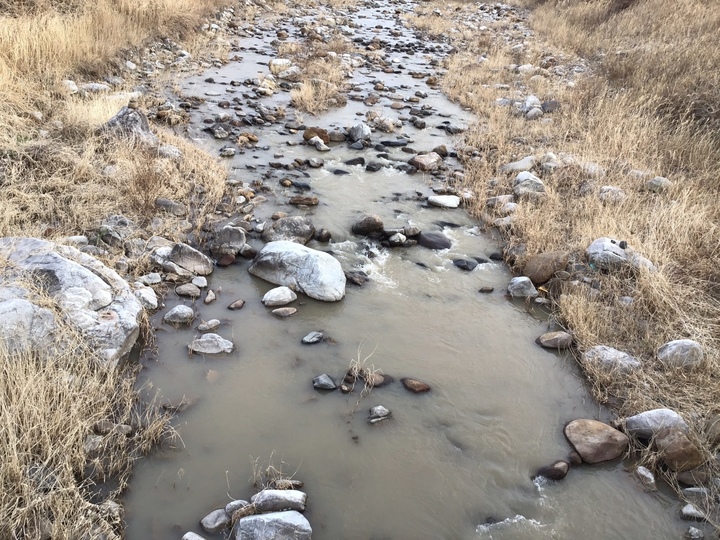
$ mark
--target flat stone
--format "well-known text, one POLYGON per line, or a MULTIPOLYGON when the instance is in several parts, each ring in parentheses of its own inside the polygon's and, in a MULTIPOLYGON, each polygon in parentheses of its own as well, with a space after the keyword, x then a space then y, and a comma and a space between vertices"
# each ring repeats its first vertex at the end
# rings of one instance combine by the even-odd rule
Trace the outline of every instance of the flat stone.
POLYGON ((188 349, 192 352, 200 354, 210 354, 229 353, 233 351, 234 347, 233 343, 214 333, 208 333, 193 341, 188 345, 188 349))
POLYGON ((653 491, 657 489, 656 480, 654 474, 650 470, 643 466, 638 466, 634 472, 635 475, 640 481, 647 490, 653 491))
POLYGON ((460 197, 453 195, 434 195, 429 197, 428 198, 428 204, 438 207, 455 209, 459 207, 461 201, 460 197))
POLYGON ((211 259, 197 250, 186 244, 182 243, 176 243, 173 247, 168 257, 169 261, 192 273, 203 276, 209 275, 213 270, 214 266, 211 259))
POLYGON ((572 335, 564 331, 547 332, 536 339, 536 343, 545 348, 556 349, 566 349, 571 347, 573 343, 573 339, 572 335))
POLYGON ((271 313, 274 315, 282 318, 289 317, 297 313, 297 309, 293 307, 283 307, 272 310, 271 313))
POLYGON ((601 369, 606 372, 616 371, 620 373, 626 373, 641 367, 641 363, 634 357, 627 353, 608 346, 600 345, 592 348, 582 354, 581 358, 581 362, 586 365, 601 369))
POLYGON ((372 424, 388 419, 391 415, 391 411, 381 405, 370 408, 369 413, 368 422, 372 424))
POLYGON ((304 511, 307 498, 306 493, 296 490, 283 490, 265 489, 251 497, 251 503, 254 503, 257 510, 262 513, 283 511, 288 510, 304 511))
POLYGON ((175 291, 178 296, 182 296, 186 297, 197 298, 201 296, 201 292, 199 288, 195 285, 191 283, 187 283, 176 287, 175 291))
POLYGON ((575 449, 585 462, 593 464, 615 459, 624 453, 628 446, 629 442, 627 435, 608 425, 592 419, 580 419, 572 421, 566 425, 564 432, 566 436, 575 449))
POLYGON ((683 418, 676 412, 667 408, 661 408, 645 411, 625 419, 625 429, 627 433, 633 436, 645 439, 649 439, 658 434, 662 429, 669 428, 675 428, 685 433, 690 429, 683 418))
POLYGON ((297 294, 288 287, 282 286, 270 290, 262 297, 262 303, 266 306, 270 307, 279 306, 283 306, 297 300, 297 294))
POLYGON ((297 511, 286 511, 284 512, 274 512, 244 517, 235 524, 232 535, 233 540, 311 540, 312 534, 312 529, 306 518, 297 511))
POLYGON ((238 310, 243 308, 245 304, 245 300, 239 299, 231 303, 228 307, 228 309, 233 310, 238 310))
POLYGON ((499 171, 500 173, 519 172, 527 171, 531 170, 534 166, 536 161, 534 156, 527 156, 521 159, 507 164, 500 167, 499 171))
POLYGON ((294 216, 292 217, 282 217, 274 221, 272 225, 263 232, 262 237, 266 242, 270 242, 282 240, 293 241, 302 244, 307 244, 313 237, 316 232, 316 228, 309 218, 302 216, 294 216))
POLYGON ((324 338, 324 333, 317 331, 313 331, 308 334, 302 338, 302 344, 315 344, 319 342, 324 338))
POLYGON ((401 381, 405 388, 410 391, 417 394, 420 393, 425 393, 430 391, 431 387, 427 384, 423 382, 413 378, 402 378, 401 381))
POLYGON ((690 503, 689 503, 681 509, 681 518, 685 520, 690 520, 705 521, 706 517, 705 513, 696 506, 690 503))
POLYGON ((423 231, 418 236, 418 244, 429 249, 439 250, 444 249, 449 249, 452 245, 451 240, 441 232, 437 231, 423 231))

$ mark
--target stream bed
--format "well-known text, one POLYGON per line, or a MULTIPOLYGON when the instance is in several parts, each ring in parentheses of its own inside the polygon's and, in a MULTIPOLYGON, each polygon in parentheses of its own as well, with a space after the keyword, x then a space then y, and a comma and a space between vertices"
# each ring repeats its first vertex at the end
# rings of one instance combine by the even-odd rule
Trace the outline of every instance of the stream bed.
MULTIPOLYGON (((505 265, 490 258, 499 246, 464 210, 428 207, 427 198, 439 184, 438 178, 421 172, 411 175, 393 166, 413 157, 399 146, 375 147, 405 134, 407 145, 420 152, 446 144, 450 169, 462 170, 451 154, 457 140, 444 126, 465 127, 475 119, 411 73, 430 69, 428 61, 449 53, 449 45, 421 40, 397 18, 415 6, 411 2, 386 5, 369 3, 349 15, 356 45, 375 37, 391 44, 384 60, 396 69, 381 71, 372 63, 355 67, 351 95, 369 96, 379 80, 387 89, 371 107, 359 99, 314 118, 306 114, 300 123, 342 131, 364 120, 369 109, 392 119, 407 118, 395 133, 372 132, 370 146, 354 151, 345 142, 331 143, 328 153, 304 144, 302 134, 282 127, 293 118, 288 91, 261 98, 243 96, 249 87, 230 84, 268 74, 278 27, 271 23, 256 25, 253 35, 238 40, 237 60, 179 82, 182 94, 201 96, 206 101, 191 111, 187 134, 214 154, 230 143, 205 132, 205 120, 230 111, 239 119, 257 115, 258 102, 267 108, 286 107, 288 118, 277 123, 241 127, 259 137, 256 147, 244 149, 228 160, 233 182, 264 181, 266 202, 255 205, 253 226, 269 223, 277 210, 306 217, 332 234, 331 243, 310 242, 307 246, 334 254, 346 271, 364 271, 370 278, 362 287, 348 283, 345 299, 331 304, 301 296, 291 305, 299 311, 289 318, 275 318, 260 300, 273 285, 248 274, 249 259, 215 270, 207 282, 219 298, 209 305, 167 294, 165 308, 155 315, 158 359, 146 362, 141 377, 169 401, 193 403, 175 419, 182 440, 139 461, 124 500, 128 539, 178 539, 189 530, 211 539, 197 524, 204 515, 234 499, 249 499, 254 470, 270 462, 304 482, 308 500, 307 516, 316 539, 537 539, 680 538, 687 526, 676 517, 679 503, 669 492, 646 493, 627 465, 619 461, 573 468, 562 482, 530 480, 539 467, 567 457, 571 449, 561 430, 568 421, 578 418, 610 419, 610 414, 595 403, 572 356, 555 354, 534 343, 550 326, 543 309, 505 296, 511 274, 505 265), (391 248, 352 234, 350 228, 362 213, 378 214, 387 229, 415 226, 425 231, 440 231, 453 243, 449 249, 431 250, 421 246, 391 248), (365 395, 314 390, 312 378, 325 372, 339 383, 353 358, 365 361, 396 380, 365 395), (220 356, 188 355, 187 346, 198 334, 197 325, 212 318, 223 322, 216 332, 235 343, 234 352, 220 356), (194 306, 200 315, 192 327, 178 330, 161 322, 165 312, 180 303, 194 306), (323 168, 286 169, 270 167, 271 163, 289 164, 298 159, 323 158, 323 168), (377 404, 392 410, 392 419, 372 425, 367 422, 368 409, 377 404), (398 381, 409 376, 430 384, 432 391, 415 396, 398 381), (409 108, 425 106, 427 128, 417 129, 407 117, 409 108), (292 207, 286 202, 295 194, 318 196, 318 206, 292 207), (385 165, 374 173, 345 161, 359 157, 385 165), (310 346, 300 342, 310 331, 321 331, 326 339, 310 346), (481 262, 470 272, 454 264, 456 258, 481 262), (389 106, 415 96, 423 96, 403 110, 389 106), (247 302, 241 311, 229 311, 226 306, 239 298, 247 302), (234 99, 235 110, 218 107, 221 101, 234 99), (287 176, 293 184, 286 188, 279 182, 287 176), (493 287, 493 293, 479 293, 480 287, 493 287)), ((283 20, 282 26, 294 37, 300 25, 323 15, 316 13, 283 20)), ((258 250, 264 242, 251 233, 249 243, 258 250)))

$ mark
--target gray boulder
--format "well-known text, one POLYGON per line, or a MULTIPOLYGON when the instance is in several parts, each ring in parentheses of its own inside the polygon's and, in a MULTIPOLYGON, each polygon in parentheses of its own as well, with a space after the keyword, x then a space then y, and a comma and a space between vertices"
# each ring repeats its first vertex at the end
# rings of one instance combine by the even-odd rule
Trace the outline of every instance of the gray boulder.
POLYGON ((152 262, 166 272, 170 273, 174 273, 182 277, 192 278, 196 275, 209 275, 213 270, 213 263, 211 259, 188 245, 183 243, 161 245, 153 250, 150 256, 152 262))
POLYGON ((640 438, 647 439, 657 435, 660 431, 666 428, 677 429, 685 433, 690 429, 683 418, 676 412, 670 409, 664 408, 645 411, 636 415, 626 418, 625 423, 625 428, 627 433, 640 438))
POLYGON ((208 533, 218 533, 229 527, 231 523, 231 517, 223 508, 214 510, 204 517, 200 522, 201 527, 208 533))
POLYGON ((423 231, 417 236, 418 244, 429 249, 437 250, 448 249, 452 246, 452 241, 440 231, 423 231))
POLYGON ((213 241, 211 248, 212 253, 219 255, 231 255, 235 256, 240 253, 246 243, 246 237, 245 230, 239 227, 235 227, 230 225, 226 225, 217 232, 213 241))
POLYGON ((272 289, 265 294, 262 299, 262 303, 266 306, 271 307, 278 306, 282 306, 290 303, 297 299, 297 294, 288 287, 286 286, 280 286, 272 289))
POLYGON ((362 216, 353 224, 351 229, 353 234, 365 236, 374 233, 378 233, 383 231, 384 227, 382 219, 377 215, 366 214, 362 216))
POLYGON ((0 280, 0 313, 8 315, 0 318, 0 335, 15 346, 47 347, 54 327, 49 310, 39 307, 34 300, 34 294, 21 284, 29 278, 56 303, 66 321, 79 330, 92 346, 108 363, 115 364, 130 351, 139 334, 139 321, 143 308, 128 283, 112 270, 93 257, 72 247, 31 238, 1 238, 0 243, 0 255, 9 262, 0 280), (17 314, 19 318, 12 320, 11 314, 17 314))
POLYGON ((304 511, 306 503, 307 496, 304 492, 297 490, 285 490, 265 489, 256 494, 251 497, 251 502, 255 504, 256 509, 261 513, 274 512, 289 510, 304 511))
POLYGON ((334 390, 338 387, 336 385, 330 376, 326 374, 322 374, 317 376, 313 379, 313 387, 317 389, 324 390, 334 390))
POLYGON ((516 197, 523 197, 536 196, 545 192, 545 186, 541 179, 527 171, 519 172, 514 181, 513 191, 516 197))
POLYGON ((229 353, 233 351, 234 347, 233 343, 223 338, 217 334, 212 333, 208 333, 194 340, 188 345, 188 349, 192 352, 200 354, 210 354, 229 353))
POLYGON ((295 216, 291 217, 284 217, 277 220, 267 229, 263 232, 262 237, 266 242, 270 242, 283 240, 296 242, 304 245, 312 239, 316 231, 315 226, 309 218, 300 216, 295 216))
POLYGON ((372 134, 370 126, 362 122, 355 125, 348 130, 348 137, 351 142, 355 142, 370 138, 372 134))
POLYGON ((512 278, 508 285, 507 290, 511 297, 516 298, 516 297, 523 298, 534 298, 538 296, 538 292, 534 286, 530 278, 523 276, 512 278))
POLYGON ((669 367, 682 368, 691 368, 702 364, 704 356, 702 346, 695 341, 688 339, 672 340, 660 347, 657 352, 657 357, 660 362, 669 367))
POLYGON ((589 263, 597 268, 609 270, 619 268, 628 263, 628 256, 624 249, 620 247, 619 242, 613 239, 605 237, 601 237, 592 242, 586 251, 589 263))
POLYGON ((608 346, 600 345, 592 348, 586 351, 582 354, 581 361, 586 367, 592 367, 607 372, 618 371, 622 373, 626 373, 641 368, 641 363, 636 358, 627 353, 608 346))
POLYGON ((194 320, 195 316, 194 310, 191 307, 183 305, 177 305, 165 314, 163 318, 163 322, 173 325, 182 325, 189 324, 194 320))
POLYGON ((112 118, 105 123, 99 130, 102 133, 118 138, 137 142, 149 146, 155 146, 159 143, 156 135, 151 131, 149 123, 146 117, 141 111, 125 106, 112 118))
POLYGON ((237 522, 233 530, 232 536, 233 540, 311 540, 312 530, 310 524, 304 516, 296 511, 287 511, 283 512, 275 512, 244 517, 237 522))
POLYGON ((325 301, 339 301, 344 297, 346 281, 345 275, 339 262, 329 254, 289 241, 277 241, 266 244, 258 254, 249 268, 250 273, 260 278, 275 284, 286 286, 297 292, 301 292, 314 299, 325 301))

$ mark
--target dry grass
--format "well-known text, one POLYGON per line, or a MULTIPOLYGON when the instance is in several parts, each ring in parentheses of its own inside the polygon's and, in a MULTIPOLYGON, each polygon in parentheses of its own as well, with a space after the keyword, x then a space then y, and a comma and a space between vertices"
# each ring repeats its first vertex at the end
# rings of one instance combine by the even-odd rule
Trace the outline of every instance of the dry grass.
MULTIPOLYGON (((585 248, 597 237, 608 236, 622 239, 657 266, 658 272, 601 273, 586 267, 575 272, 571 279, 589 278, 597 287, 584 283, 554 287, 558 320, 573 331, 580 352, 599 343, 628 351, 643 362, 643 370, 621 378, 593 371, 587 373, 597 398, 623 416, 658 407, 674 408, 687 420, 708 459, 707 467, 717 473, 713 444, 706 427, 720 414, 718 369, 720 365, 720 213, 717 165, 720 161, 719 121, 720 74, 709 66, 720 64, 720 49, 711 45, 720 27, 720 13, 712 5, 695 0, 676 2, 628 2, 627 10, 612 9, 617 2, 525 2, 536 7, 529 20, 550 43, 524 37, 518 30, 501 23, 491 26, 494 38, 465 37, 463 32, 447 33, 459 23, 438 22, 430 10, 447 6, 437 2, 424 6, 423 30, 451 36, 460 52, 449 59, 443 85, 446 93, 476 113, 479 122, 466 135, 466 179, 479 196, 475 212, 491 221, 498 215, 485 207, 486 196, 512 193, 513 175, 499 174, 499 166, 531 154, 540 160, 551 151, 565 164, 551 174, 535 169, 547 187, 546 197, 535 201, 520 201, 512 226, 503 230, 508 246, 524 245, 527 253, 513 262, 519 272, 528 256, 548 251, 567 250, 576 264, 585 262, 585 248), (655 356, 658 347, 671 339, 691 338, 703 344, 705 365, 692 371, 671 370, 660 365, 655 356), (497 98, 522 99, 533 92, 542 100, 557 99, 562 108, 544 120, 532 122, 495 103, 497 98), (538 68, 525 75, 508 68, 512 63, 538 66, 552 56, 562 64, 588 65, 583 75, 538 68), (667 177, 674 185, 665 193, 650 193, 643 187, 655 175, 667 177), (620 187, 627 196, 620 202, 602 202, 597 193, 605 185, 620 187), (605 172, 596 178, 582 167, 587 162, 599 164, 605 172), (631 306, 618 301, 620 296, 632 296, 631 306)), ((456 18, 464 18, 473 8, 465 7, 456 18)), ((648 463, 658 459, 645 452, 648 463)))
POLYGON ((110 481, 111 490, 102 498, 112 500, 121 492, 127 482, 133 461, 145 453, 167 433, 167 418, 159 414, 156 408, 144 408, 139 403, 132 373, 103 366, 80 338, 68 328, 61 332, 68 345, 51 353, 9 352, 0 342, 0 516, 0 537, 32 539, 51 536, 55 539, 97 537, 102 531, 113 535, 122 531, 122 522, 104 507, 88 501, 94 485, 110 481), (86 446, 94 437, 98 445, 95 450, 86 446))

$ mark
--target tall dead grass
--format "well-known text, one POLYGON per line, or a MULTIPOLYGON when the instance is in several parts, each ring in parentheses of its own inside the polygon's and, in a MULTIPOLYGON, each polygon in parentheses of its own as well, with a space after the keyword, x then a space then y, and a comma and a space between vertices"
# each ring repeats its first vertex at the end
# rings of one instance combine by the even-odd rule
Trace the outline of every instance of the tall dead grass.
MULTIPOLYGON (((622 378, 591 370, 586 372, 597 398, 624 416, 659 407, 675 408, 687 421, 707 458, 706 469, 718 473, 714 456, 718 440, 708 428, 720 414, 718 369, 720 360, 720 206, 716 203, 720 185, 717 178, 720 149, 719 124, 720 74, 709 66, 720 64, 720 50, 712 44, 720 28, 720 12, 713 5, 696 0, 670 1, 626 1, 622 10, 615 1, 525 1, 524 5, 533 7, 529 24, 541 34, 537 40, 502 22, 488 23, 493 39, 448 32, 475 8, 466 6, 449 10, 453 23, 425 21, 423 30, 449 36, 460 51, 447 61, 443 86, 448 95, 474 111, 479 121, 464 137, 468 147, 465 178, 478 195, 475 212, 491 221, 497 216, 484 206, 488 196, 512 193, 513 175, 500 174, 499 166, 531 154, 539 160, 552 151, 564 165, 550 173, 534 168, 546 184, 547 195, 535 201, 521 200, 511 226, 502 229, 509 247, 524 245, 525 254, 511 261, 519 272, 530 255, 563 249, 579 267, 567 282, 548 287, 557 302, 556 319, 572 331, 580 352, 600 343, 630 352, 642 361, 643 369, 622 378), (585 249, 594 239, 605 236, 621 239, 657 266, 657 271, 602 273, 585 267, 585 249), (666 341, 688 337, 703 344, 705 364, 691 371, 668 369, 656 360, 656 349, 666 341), (497 98, 523 98, 530 94, 560 101, 561 109, 535 123, 496 103, 497 98), (653 193, 645 189, 648 180, 658 174, 674 182, 666 192, 653 193), (601 186, 616 186, 626 194, 621 201, 602 201, 598 195, 601 186), (585 65, 584 74, 575 76, 552 68, 556 64, 585 65), (522 64, 539 66, 551 57, 547 70, 536 67, 525 75, 512 68, 522 64), (595 176, 582 165, 595 162, 604 172, 595 176), (619 299, 632 296, 631 305, 619 299)), ((447 9, 444 2, 424 5, 420 18, 433 19, 431 9, 447 9)), ((657 457, 644 454, 649 464, 657 457)))
POLYGON ((125 487, 133 463, 168 433, 167 417, 160 414, 157 408, 145 408, 139 404, 132 372, 106 366, 71 329, 66 328, 61 332, 67 346, 35 353, 26 350, 12 352, 0 342, 0 516, 0 538, 97 538, 104 532, 114 538, 122 532, 122 518, 106 500, 113 501, 125 487), (100 484, 107 484, 102 496, 90 503, 91 495, 100 484))

